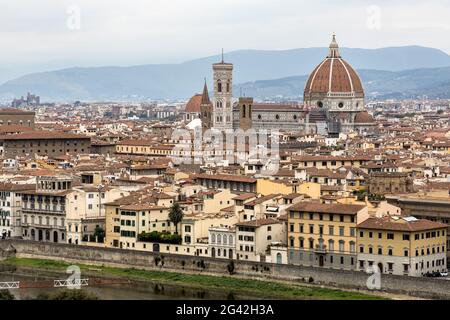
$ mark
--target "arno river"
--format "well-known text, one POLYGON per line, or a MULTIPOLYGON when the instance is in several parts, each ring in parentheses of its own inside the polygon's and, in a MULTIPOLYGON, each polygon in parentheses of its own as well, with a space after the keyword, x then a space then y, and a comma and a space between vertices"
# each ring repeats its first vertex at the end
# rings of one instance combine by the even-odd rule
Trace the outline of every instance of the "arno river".
MULTIPOLYGON (((99 299, 106 300, 182 300, 215 299, 227 299, 248 298, 246 297, 238 297, 229 292, 216 292, 206 291, 199 289, 185 288, 178 285, 172 285, 153 283, 141 283, 112 284, 94 287, 90 286, 82 286, 84 290, 94 293, 99 299)), ((43 293, 51 293, 61 289, 51 288, 23 288, 21 289, 10 289, 10 292, 18 299, 32 299, 43 293)), ((0 282, 23 281, 29 283, 33 281, 55 279, 55 277, 44 277, 32 275, 27 275, 5 272, 0 274, 0 282)))

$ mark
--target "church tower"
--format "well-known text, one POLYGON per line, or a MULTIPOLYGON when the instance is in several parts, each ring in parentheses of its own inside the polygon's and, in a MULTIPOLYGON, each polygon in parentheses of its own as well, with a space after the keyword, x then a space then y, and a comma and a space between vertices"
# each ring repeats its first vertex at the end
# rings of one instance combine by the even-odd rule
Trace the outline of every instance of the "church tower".
POLYGON ((202 122, 202 132, 204 133, 206 130, 211 129, 212 125, 213 107, 212 107, 208 92, 207 83, 206 85, 206 80, 205 78, 205 82, 200 106, 201 114, 200 118, 202 122))
POLYGON ((213 124, 214 128, 222 130, 228 129, 232 129, 233 127, 232 82, 233 64, 224 62, 223 51, 222 53, 222 61, 218 63, 213 64, 214 97, 213 98, 213 124))
POLYGON ((239 117, 239 128, 245 131, 248 130, 252 128, 252 114, 253 98, 247 97, 240 97, 239 100, 239 104, 238 102, 240 116, 239 117))

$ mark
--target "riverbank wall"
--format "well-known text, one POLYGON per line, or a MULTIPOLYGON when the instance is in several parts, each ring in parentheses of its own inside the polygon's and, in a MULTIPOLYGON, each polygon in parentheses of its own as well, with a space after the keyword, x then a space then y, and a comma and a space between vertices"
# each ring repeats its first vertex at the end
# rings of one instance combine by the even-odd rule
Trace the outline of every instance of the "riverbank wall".
MULTIPOLYGON (((335 269, 265 263, 259 262, 235 261, 171 254, 162 254, 132 250, 94 247, 66 244, 46 243, 12 239, 0 241, 0 258, 4 259, 11 256, 22 258, 31 258, 55 260, 76 264, 140 269, 213 275, 218 276, 231 276, 263 280, 279 280, 328 286, 344 289, 368 290, 367 283, 378 284, 369 280, 370 275, 363 272, 358 272, 335 269)), ((425 298, 440 299, 450 299, 450 282, 442 278, 419 278, 403 276, 386 275, 382 274, 379 280, 379 291, 425 298)))

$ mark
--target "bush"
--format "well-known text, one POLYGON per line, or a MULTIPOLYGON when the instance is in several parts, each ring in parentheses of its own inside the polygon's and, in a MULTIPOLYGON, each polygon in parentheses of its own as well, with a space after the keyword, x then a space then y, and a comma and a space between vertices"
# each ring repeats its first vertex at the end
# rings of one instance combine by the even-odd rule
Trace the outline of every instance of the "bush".
POLYGON ((177 244, 177 245, 181 244, 182 240, 181 236, 177 234, 172 234, 165 232, 166 233, 162 233, 155 231, 148 233, 143 232, 138 236, 138 240, 142 242, 164 243, 165 244, 177 244))
POLYGON ((0 300, 15 300, 15 298, 13 294, 8 290, 0 290, 0 300))
POLYGON ((227 269, 230 275, 233 275, 235 271, 235 266, 233 261, 230 261, 228 265, 227 264, 227 269))

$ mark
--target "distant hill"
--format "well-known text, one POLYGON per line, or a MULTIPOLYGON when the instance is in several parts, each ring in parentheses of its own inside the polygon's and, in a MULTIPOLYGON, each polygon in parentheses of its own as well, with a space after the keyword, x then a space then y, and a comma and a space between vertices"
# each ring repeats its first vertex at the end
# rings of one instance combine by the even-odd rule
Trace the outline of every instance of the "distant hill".
MULTIPOLYGON (((437 68, 419 69, 396 72, 373 70, 358 70, 364 86, 367 97, 388 98, 409 98, 422 95, 426 95, 432 98, 439 98, 450 99, 450 67, 437 68)), ((298 97, 302 95, 308 76, 304 75, 270 80, 264 80, 244 83, 236 86, 235 90, 241 90, 246 96, 250 96, 262 99, 266 98, 285 97, 298 97)))
MULTIPOLYGON (((211 76, 211 64, 220 60, 219 55, 176 64, 147 65, 124 67, 71 68, 47 72, 29 74, 6 82, 0 85, 0 99, 4 100, 23 95, 28 91, 40 95, 43 101, 68 101, 165 99, 188 98, 202 89, 203 80, 206 76, 210 84, 211 76)), ((445 90, 445 84, 436 82, 430 74, 420 76, 428 82, 421 84, 415 82, 419 79, 397 79, 388 73, 414 69, 426 69, 422 72, 438 72, 440 77, 444 78, 439 68, 450 66, 450 56, 440 50, 416 46, 375 49, 360 49, 342 48, 341 52, 344 58, 357 69, 372 70, 362 72, 363 78, 367 81, 367 89, 382 94, 390 93, 392 89, 388 86, 383 87, 383 79, 389 80, 402 93, 409 90, 417 90, 429 84, 429 89, 438 93, 445 90), (436 83, 444 87, 431 89, 436 83), (415 86, 412 89, 399 81, 415 86), (379 72, 373 70, 386 70, 379 72)), ((270 82, 264 82, 270 95, 298 92, 303 92, 302 83, 296 83, 298 75, 307 75, 327 54, 329 48, 308 48, 278 51, 242 50, 226 54, 225 60, 234 64, 234 84, 244 83, 250 87, 249 83, 263 79, 278 79, 269 86, 270 82), (276 92, 278 86, 281 92, 276 92)), ((405 71, 404 77, 409 77, 409 71, 405 71)), ((414 71, 419 78, 419 71, 414 71)), ((254 86, 262 85, 259 81, 254 86)))

